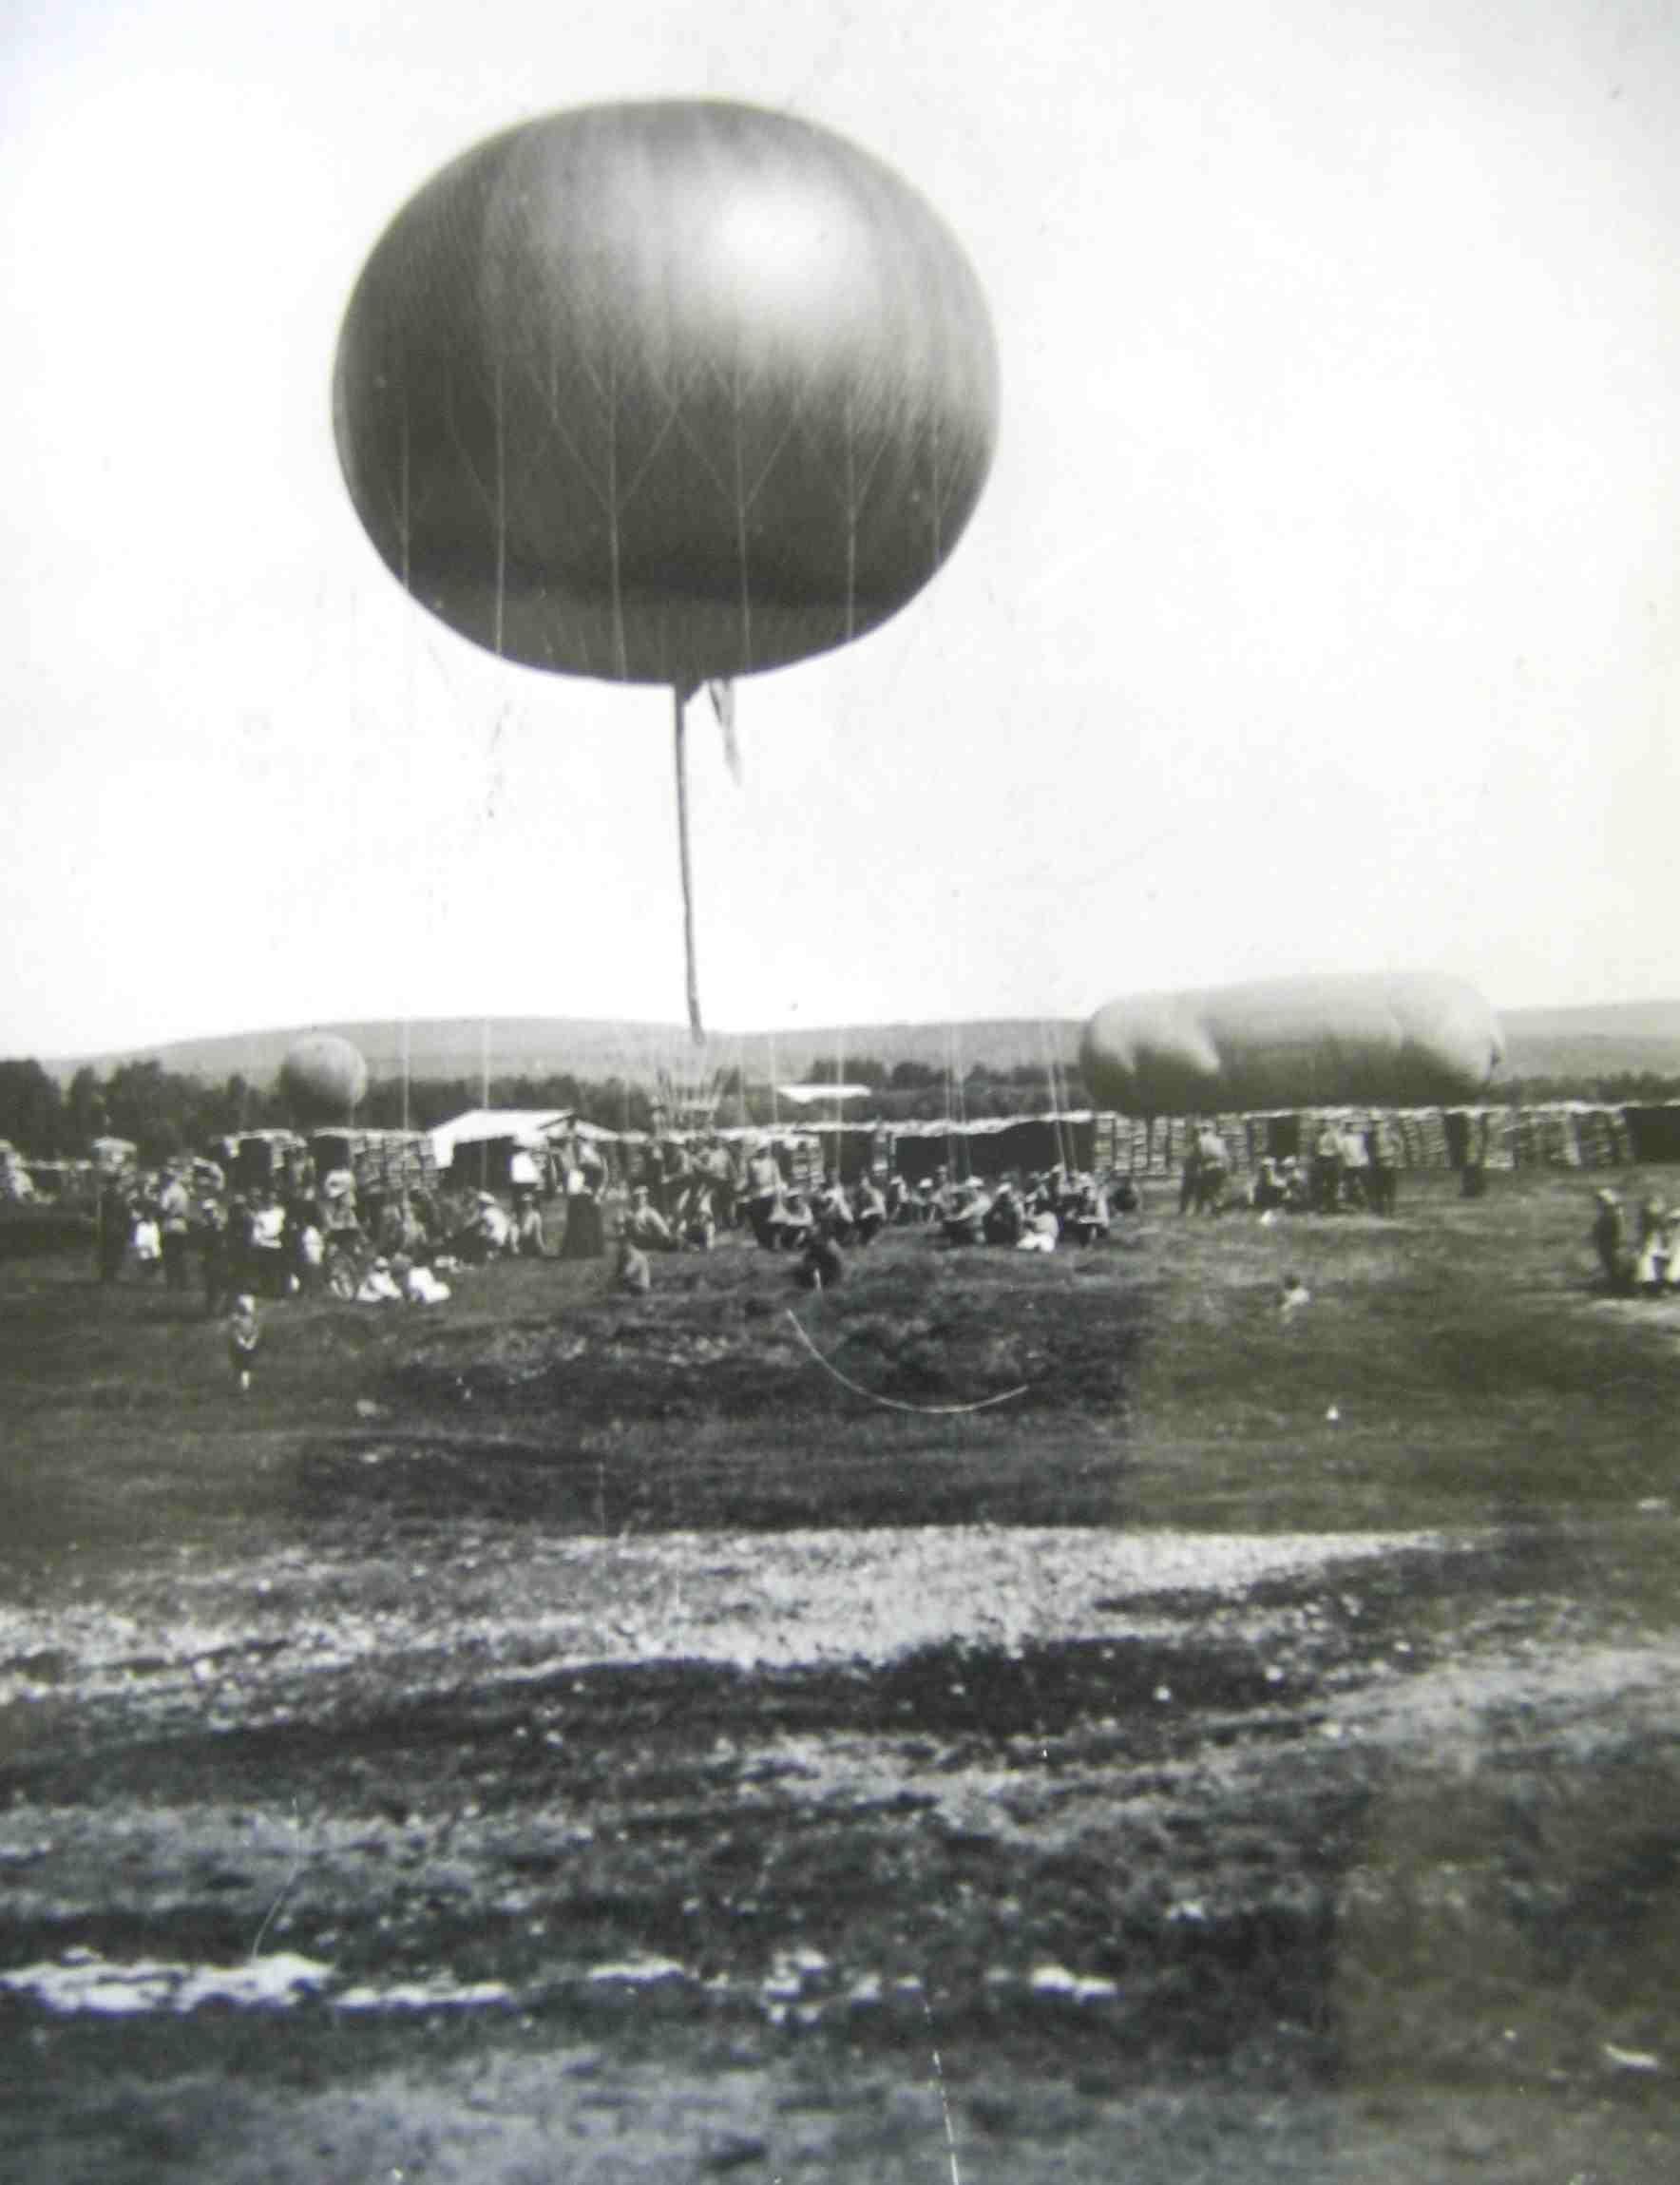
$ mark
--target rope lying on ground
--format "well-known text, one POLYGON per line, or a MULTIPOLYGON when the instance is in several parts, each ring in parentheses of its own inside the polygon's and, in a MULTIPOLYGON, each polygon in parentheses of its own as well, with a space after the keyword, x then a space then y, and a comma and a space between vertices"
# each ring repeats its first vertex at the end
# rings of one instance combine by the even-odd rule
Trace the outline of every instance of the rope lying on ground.
POLYGON ((1007 1402, 1025 1393, 1029 1385, 1024 1384, 973 1403, 945 1406, 920 1406, 882 1396, 851 1380, 830 1362, 816 1348, 792 1310, 786 1310, 786 1316, 812 1358, 838 1382, 851 1391, 881 1407, 922 1415, 957 1415, 974 1412, 1007 1402))

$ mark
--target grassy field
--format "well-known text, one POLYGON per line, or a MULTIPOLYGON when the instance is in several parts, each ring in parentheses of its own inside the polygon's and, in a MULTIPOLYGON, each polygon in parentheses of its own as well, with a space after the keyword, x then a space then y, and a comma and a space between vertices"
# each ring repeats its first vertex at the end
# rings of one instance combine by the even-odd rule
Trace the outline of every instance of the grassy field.
POLYGON ((240 1400, 198 1304, 134 1284, 101 1293, 77 1252, 0 1263, 0 2171, 56 2178, 935 2179, 1668 2179, 1680 2173, 1680 1726, 1671 1404, 1680 1306, 1609 1299, 1595 1286, 1583 1179, 1528 1173, 1466 1203, 1447 1178, 1407 1180, 1399 1219, 1181 1222, 1164 1188, 1108 1247, 1044 1259, 888 1237, 816 1298, 750 1248, 659 1262, 649 1300, 613 1298, 602 1268, 520 1264, 483 1271, 435 1313, 275 1305, 255 1390, 240 1400), (1311 1302, 1279 1313, 1286 1272, 1311 1302))

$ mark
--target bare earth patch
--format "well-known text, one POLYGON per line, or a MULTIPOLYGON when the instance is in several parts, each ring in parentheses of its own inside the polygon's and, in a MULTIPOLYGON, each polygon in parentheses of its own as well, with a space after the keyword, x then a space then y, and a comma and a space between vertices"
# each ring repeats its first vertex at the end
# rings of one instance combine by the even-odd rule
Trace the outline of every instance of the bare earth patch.
POLYGON ((206 1332, 153 1299, 13 1270, 7 1310, 31 1335, 0 1385, 10 1443, 0 1508, 0 2174, 95 2180, 661 2181, 668 2178, 1039 2180, 1668 2180, 1680 2173, 1680 1696, 1665 1325, 1592 1294, 1574 1197, 1544 1178, 1475 1209, 1415 1199, 1403 1224, 1149 1225, 1133 1249, 1021 1268, 897 1238, 823 1304, 822 1341, 861 1381, 934 1401, 1035 1374, 1032 1404, 969 1427, 888 1416, 811 1371, 779 1332, 786 1270, 739 1250, 673 1268, 664 1295, 629 1313, 571 1269, 493 1271, 440 1323, 309 1308, 277 1319, 269 1377, 252 1408, 231 1414, 206 1332), (1275 1281, 1285 1253, 1314 1293, 1307 1314, 1280 1321, 1275 1281))

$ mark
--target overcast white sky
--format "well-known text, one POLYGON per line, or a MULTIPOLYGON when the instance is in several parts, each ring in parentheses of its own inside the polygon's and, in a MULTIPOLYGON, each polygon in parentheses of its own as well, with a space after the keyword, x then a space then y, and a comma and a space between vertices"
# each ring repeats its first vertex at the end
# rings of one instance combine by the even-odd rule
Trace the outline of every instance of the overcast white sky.
POLYGON ((5 10, 0 54, 0 600, 6 663, 0 1054, 64 1054, 335 1017, 500 1013, 683 1016, 668 697, 527 672, 479 654, 407 602, 360 532, 336 466, 328 394, 339 317, 368 249, 410 191, 454 153, 517 118, 601 99, 695 93, 783 106, 882 155, 935 202, 965 245, 991 300, 1003 373, 1001 451, 979 512, 945 571, 892 623, 853 646, 742 685, 743 785, 697 715, 694 780, 701 996, 716 1027, 1086 1011, 1118 992, 1323 968, 1436 967, 1464 973, 1505 1006, 1672 994, 1680 760, 1680 16, 1667 0, 619 0, 612 6, 302 0, 266 10, 215 0, 47 0, 5 10))

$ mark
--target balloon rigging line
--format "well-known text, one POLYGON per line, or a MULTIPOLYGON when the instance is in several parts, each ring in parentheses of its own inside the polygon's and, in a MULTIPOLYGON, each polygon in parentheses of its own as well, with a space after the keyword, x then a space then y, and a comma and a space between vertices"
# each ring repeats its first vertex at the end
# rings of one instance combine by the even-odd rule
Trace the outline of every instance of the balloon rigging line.
POLYGON ((695 1045, 703 1044, 704 1036, 697 987, 688 805, 685 734, 685 701, 682 685, 674 685, 674 741, 684 936, 687 1003, 691 1032, 695 1045))
POLYGON ((812 1358, 834 1379, 852 1392, 883 1408, 923 1416, 953 1416, 969 1414, 1008 1402, 1027 1392, 1028 1383, 979 1401, 952 1406, 921 1406, 882 1396, 850 1378, 830 1363, 815 1346, 792 1311, 785 1308, 785 1316, 812 1358))

